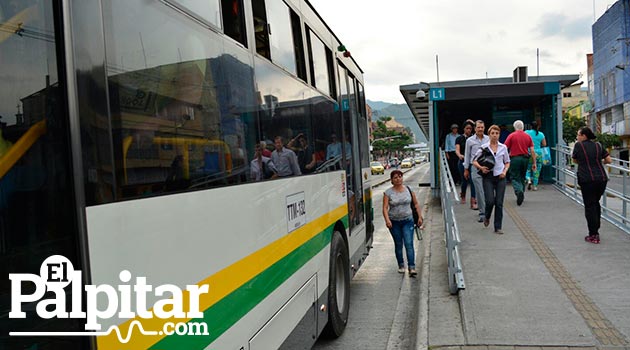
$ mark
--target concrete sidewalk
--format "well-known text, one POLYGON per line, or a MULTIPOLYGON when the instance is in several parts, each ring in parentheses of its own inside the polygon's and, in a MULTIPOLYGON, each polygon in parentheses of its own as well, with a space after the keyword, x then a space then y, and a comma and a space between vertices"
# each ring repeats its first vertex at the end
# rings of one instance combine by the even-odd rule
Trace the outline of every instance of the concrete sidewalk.
MULTIPOLYGON (((461 313, 465 342, 454 341, 452 345, 513 346, 600 346, 630 347, 630 236, 603 220, 600 232, 602 244, 594 245, 583 241, 587 231, 583 208, 556 190, 550 185, 542 185, 537 192, 528 191, 523 206, 517 206, 511 187, 506 188, 503 224, 504 235, 493 234, 492 224, 487 228, 476 222, 477 212, 470 209, 468 205, 456 205, 456 214, 462 238, 460 249, 467 289, 459 292, 461 313)), ((443 346, 449 344, 428 344, 432 346, 443 346)))

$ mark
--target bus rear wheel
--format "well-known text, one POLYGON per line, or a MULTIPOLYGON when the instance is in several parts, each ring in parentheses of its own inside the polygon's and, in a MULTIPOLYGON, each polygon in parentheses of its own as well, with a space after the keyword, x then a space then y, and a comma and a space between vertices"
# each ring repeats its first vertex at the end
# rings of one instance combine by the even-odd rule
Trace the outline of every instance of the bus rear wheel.
POLYGON ((331 251, 329 269, 328 309, 328 322, 324 330, 324 335, 329 338, 338 338, 344 331, 348 320, 350 295, 350 278, 348 250, 344 241, 339 231, 334 231, 331 242, 331 251))

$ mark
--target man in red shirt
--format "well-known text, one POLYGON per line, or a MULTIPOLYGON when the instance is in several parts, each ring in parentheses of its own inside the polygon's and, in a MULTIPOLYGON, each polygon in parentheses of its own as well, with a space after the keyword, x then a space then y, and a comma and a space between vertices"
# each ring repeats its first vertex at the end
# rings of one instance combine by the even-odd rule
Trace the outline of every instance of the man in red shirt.
POLYGON ((525 177, 529 162, 529 156, 533 157, 533 163, 532 167, 535 172, 536 166, 536 154, 534 150, 533 140, 528 134, 523 131, 524 125, 521 120, 517 120, 513 124, 515 131, 508 136, 505 143, 509 150, 510 160, 511 162, 509 171, 512 184, 517 200, 517 205, 521 205, 524 199, 525 177))

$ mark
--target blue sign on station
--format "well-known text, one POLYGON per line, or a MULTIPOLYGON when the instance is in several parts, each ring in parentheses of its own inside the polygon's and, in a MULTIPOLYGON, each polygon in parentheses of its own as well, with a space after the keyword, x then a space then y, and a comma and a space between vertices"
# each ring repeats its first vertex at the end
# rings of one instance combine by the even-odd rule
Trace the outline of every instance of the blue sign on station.
POLYGON ((434 101, 445 100, 445 89, 443 88, 430 88, 429 93, 429 100, 434 101))

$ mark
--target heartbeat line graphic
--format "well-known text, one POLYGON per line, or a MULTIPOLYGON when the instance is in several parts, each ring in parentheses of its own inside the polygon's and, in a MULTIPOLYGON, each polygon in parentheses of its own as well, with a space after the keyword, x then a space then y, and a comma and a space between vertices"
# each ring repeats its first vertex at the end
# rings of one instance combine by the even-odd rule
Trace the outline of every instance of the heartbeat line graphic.
POLYGON ((115 331, 119 341, 124 344, 128 343, 130 339, 133 332, 134 326, 136 326, 142 335, 163 335, 163 331, 149 331, 145 330, 140 322, 136 320, 131 322, 127 334, 124 338, 118 326, 114 325, 109 327, 107 331, 103 332, 33 332, 9 332, 9 336, 105 336, 109 335, 115 331))

